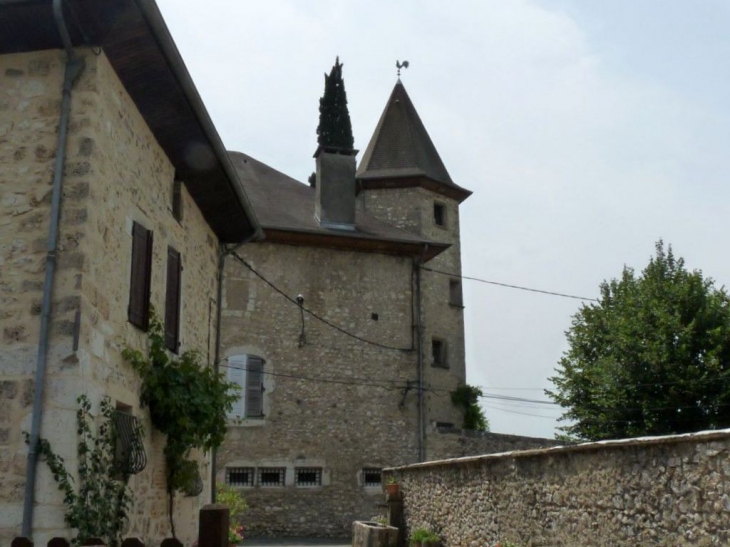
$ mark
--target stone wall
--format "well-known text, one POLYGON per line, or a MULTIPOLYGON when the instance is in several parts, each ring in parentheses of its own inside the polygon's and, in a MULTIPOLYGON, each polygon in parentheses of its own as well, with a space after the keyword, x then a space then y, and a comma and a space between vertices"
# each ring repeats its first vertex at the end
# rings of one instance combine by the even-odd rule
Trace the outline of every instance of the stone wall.
MULTIPOLYGON (((183 221, 172 218, 171 203, 174 169, 104 56, 83 51, 87 65, 73 92, 59 241, 59 268, 54 288, 53 324, 41 435, 66 459, 68 469, 76 468, 75 425, 76 398, 84 392, 96 406, 104 395, 142 419, 146 432, 147 469, 130 479, 135 499, 128 532, 153 543, 169 535, 163 455, 164 438, 153 430, 147 411, 139 408, 139 378, 120 355, 124 347, 146 348, 147 335, 127 322, 133 221, 137 221, 154 232, 152 288, 151 300, 159 315, 164 311, 168 244, 182 255, 181 350, 199 348, 205 360, 211 355, 215 324, 215 295, 218 242, 188 193, 183 191, 183 221), (80 327, 75 335, 74 319, 80 310, 80 327)), ((0 206, 4 207, 0 229, 0 248, 3 345, 0 360, 0 410, 0 444, 0 543, 16 534, 21 523, 26 449, 21 440, 21 430, 30 430, 30 382, 35 368, 53 163, 56 144, 64 55, 60 50, 0 56, 0 206)), ((34 540, 41 544, 64 531, 62 498, 44 463, 39 464, 34 540)), ((206 495, 176 501, 178 535, 187 543, 194 537, 197 508, 206 495)))
POLYGON ((387 350, 358 341, 305 314, 304 325, 305 343, 300 345, 302 318, 299 308, 234 260, 227 259, 222 332, 223 358, 245 353, 264 357, 264 418, 231 422, 226 441, 218 454, 218 480, 224 482, 227 468, 286 467, 286 485, 279 487, 246 487, 241 489, 250 507, 245 518, 250 536, 349 536, 354 519, 367 519, 378 513, 377 504, 382 502, 382 488, 362 485, 362 468, 381 468, 394 462, 411 463, 417 461, 416 390, 403 391, 408 381, 415 385, 417 371, 412 339, 411 259, 406 257, 274 244, 263 242, 245 246, 240 253, 254 269, 291 297, 302 294, 305 306, 328 321, 358 336, 404 350, 387 350), (296 467, 322 468, 322 486, 297 487, 293 476, 296 467))
POLYGON ((529 547, 561 545, 567 547, 701 546, 729 545, 730 538, 730 430, 687 435, 612 441, 433 462, 390 470, 399 480, 404 497, 406 521, 410 528, 429 527, 443 536, 444 547, 486 546, 507 540, 529 547))
POLYGON ((455 278, 427 271, 421 271, 424 368, 424 382, 430 389, 425 394, 426 424, 434 422, 449 423, 457 427, 461 425, 461 413, 452 405, 449 392, 465 382, 466 376, 464 338, 463 306, 450 302, 450 281, 460 283, 461 268, 459 202, 422 188, 391 189, 363 190, 358 197, 360 209, 372 216, 435 241, 449 243, 449 248, 424 265, 429 268, 453 274, 455 278), (434 366, 431 344, 434 337, 447 343, 447 367, 434 366), (445 222, 442 227, 434 223, 434 202, 445 207, 445 222))
POLYGON ((431 426, 428 431, 427 456, 426 461, 437 460, 447 458, 454 458, 479 455, 558 446, 566 443, 556 440, 486 432, 471 431, 454 428, 431 426))

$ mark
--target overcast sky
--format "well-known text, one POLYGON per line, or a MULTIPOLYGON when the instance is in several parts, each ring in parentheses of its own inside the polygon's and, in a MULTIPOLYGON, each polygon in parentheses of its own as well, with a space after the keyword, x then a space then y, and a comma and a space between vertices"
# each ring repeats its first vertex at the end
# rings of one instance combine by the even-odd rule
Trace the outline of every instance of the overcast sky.
MULTIPOLYGON (((313 171, 319 98, 323 91, 323 74, 341 57, 357 149, 364 151, 396 79, 395 60, 408 59, 412 65, 401 77, 453 180, 475 193, 461 207, 463 275, 595 298, 600 281, 618 276, 624 264, 643 269, 659 237, 672 244, 676 253, 723 285, 730 284, 730 32, 730 2, 723 0, 545 0, 403 1, 157 0, 173 36, 227 148, 244 152, 302 181, 313 171)), ((468 282, 464 282, 468 381, 492 393, 547 400, 543 392, 566 345, 564 333, 581 301, 468 282)), ((496 402, 484 400, 492 431, 552 437, 560 409, 546 405, 496 402)))

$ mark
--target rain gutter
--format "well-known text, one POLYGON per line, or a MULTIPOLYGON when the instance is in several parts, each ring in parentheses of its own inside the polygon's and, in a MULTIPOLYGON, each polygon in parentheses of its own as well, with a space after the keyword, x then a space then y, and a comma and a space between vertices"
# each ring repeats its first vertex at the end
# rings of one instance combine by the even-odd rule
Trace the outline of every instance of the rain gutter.
POLYGON ((52 186, 51 215, 47 245, 44 288, 41 309, 41 321, 35 377, 32 420, 28 452, 22 527, 22 535, 30 539, 32 531, 34 500, 38 454, 38 447, 42 418, 43 393, 49 340, 53 285, 56 266, 58 232, 60 220, 63 175, 71 104, 71 92, 74 84, 86 65, 84 59, 76 56, 62 12, 62 0, 53 0, 54 18, 67 55, 62 92, 62 97, 55 165, 52 186))

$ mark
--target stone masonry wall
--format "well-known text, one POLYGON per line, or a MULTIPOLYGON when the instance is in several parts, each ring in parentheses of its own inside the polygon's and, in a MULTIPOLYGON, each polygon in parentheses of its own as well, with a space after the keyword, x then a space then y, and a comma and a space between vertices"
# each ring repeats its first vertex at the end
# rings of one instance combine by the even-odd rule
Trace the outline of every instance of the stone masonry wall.
POLYGON ((406 257, 274 244, 263 242, 245 246, 239 253, 260 273, 292 298, 301 293, 305 297, 304 306, 336 325, 363 338, 405 350, 384 349, 358 341, 305 314, 304 319, 305 344, 300 347, 302 320, 299 309, 233 259, 227 260, 222 333, 223 357, 249 353, 266 359, 264 382, 264 417, 231 424, 227 438, 218 455, 218 481, 225 481, 227 467, 286 467, 286 485, 281 487, 247 487, 241 489, 250 506, 245 518, 250 536, 349 536, 354 519, 368 519, 379 512, 376 505, 383 502, 381 486, 364 487, 361 470, 417 461, 416 390, 404 390, 410 381, 414 386, 417 372, 412 343, 412 262, 406 257), (317 487, 296 487, 294 479, 295 467, 322 467, 322 485, 317 487))
POLYGON ((729 545, 730 538, 730 430, 678 436, 621 440, 426 463, 392 470, 399 480, 404 497, 406 522, 409 528, 428 527, 442 535, 444 547, 486 546, 508 540, 526 547, 604 547, 729 545))
MULTIPOLYGON (((450 423, 457 427, 461 427, 462 413, 452 405, 449 392, 465 382, 466 376, 465 362, 463 306, 450 303, 450 279, 461 283, 459 278, 421 270, 423 321, 424 382, 430 389, 426 394, 426 424, 432 426, 436 423, 450 423), (447 341, 447 368, 433 366, 431 343, 433 338, 447 341)), ((459 205, 457 201, 421 188, 393 189, 367 190, 360 193, 359 206, 365 212, 401 228, 406 229, 433 240, 451 244, 449 248, 423 266, 459 276, 461 272, 459 205), (445 207, 445 226, 436 225, 434 221, 434 202, 445 207)), ((427 438, 426 447, 431 442, 427 438)))
POLYGON ((537 438, 513 435, 473 431, 451 428, 435 427, 428 430, 428 447, 426 460, 430 461, 451 458, 489 454, 504 452, 559 446, 566 443, 552 439, 537 438))
MULTIPOLYGON (((131 253, 131 227, 135 220, 154 231, 152 301, 159 315, 164 311, 167 251, 168 244, 180 252, 183 260, 181 328, 182 350, 197 348, 206 360, 212 351, 218 242, 189 195, 183 191, 183 221, 179 223, 170 214, 174 170, 103 54, 98 56, 83 50, 87 67, 74 88, 61 217, 59 268, 54 289, 53 325, 41 433, 66 460, 68 469, 74 469, 76 460, 74 425, 77 397, 84 392, 96 406, 104 395, 128 409, 142 420, 146 433, 147 468, 130 481, 135 496, 128 533, 154 543, 168 535, 163 454, 164 438, 152 428, 147 411, 139 408, 139 379, 120 354, 125 347, 146 348, 146 335, 127 322, 131 253), (77 350, 73 349, 76 310, 80 310, 77 350)), ((59 50, 0 57, 0 204, 6 209, 0 225, 0 283, 4 287, 2 325, 5 337, 0 356, 0 405, 10 408, 11 422, 0 412, 0 541, 17 533, 21 519, 26 447, 21 443, 20 430, 30 430, 31 380, 35 366, 52 174, 64 57, 59 50)), ((40 544, 64 532, 62 499, 44 463, 39 463, 34 539, 40 544)), ((182 540, 189 543, 194 535, 196 510, 206 495, 176 501, 177 531, 182 540)), ((207 476, 205 461, 201 472, 207 476)))

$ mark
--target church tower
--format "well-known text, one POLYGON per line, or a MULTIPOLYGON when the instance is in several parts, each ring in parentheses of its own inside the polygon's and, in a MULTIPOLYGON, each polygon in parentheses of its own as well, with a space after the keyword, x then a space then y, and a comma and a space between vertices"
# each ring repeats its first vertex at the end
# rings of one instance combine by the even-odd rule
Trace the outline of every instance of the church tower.
POLYGON ((472 193, 453 182, 400 79, 392 92, 357 170, 358 206, 363 212, 432 240, 448 244, 449 248, 428 262, 416 264, 414 283, 420 285, 420 343, 419 376, 423 384, 421 408, 422 434, 425 438, 425 458, 430 454, 428 434, 440 425, 451 424, 461 428, 462 414, 452 404, 448 392, 466 381, 460 244, 459 205, 472 193))

